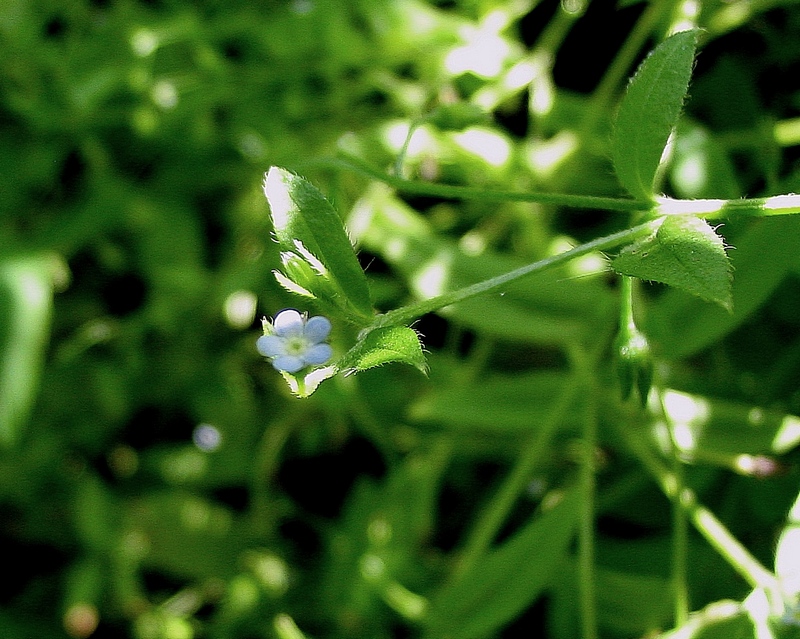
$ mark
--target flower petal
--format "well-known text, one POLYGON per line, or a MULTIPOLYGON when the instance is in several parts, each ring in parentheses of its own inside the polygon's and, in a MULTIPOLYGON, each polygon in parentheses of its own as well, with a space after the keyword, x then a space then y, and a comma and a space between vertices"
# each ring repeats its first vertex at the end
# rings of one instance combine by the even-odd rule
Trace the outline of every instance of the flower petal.
POLYGON ((281 311, 276 315, 272 324, 274 334, 283 337, 287 337, 301 335, 303 331, 304 323, 302 315, 297 311, 293 309, 287 309, 281 311))
POLYGON ((261 355, 265 357, 275 357, 286 353, 285 343, 284 339, 275 335, 266 335, 258 338, 256 344, 256 348, 261 355))
POLYGON ((316 344, 324 341, 330 333, 331 329, 331 323, 325 316, 314 316, 307 320, 304 332, 305 337, 311 342, 316 344))
POLYGON ((276 370, 290 373, 294 373, 303 368, 306 364, 302 358, 291 355, 281 355, 272 360, 272 365, 276 370))
POLYGON ((304 354, 303 359, 307 365, 321 365, 326 363, 331 358, 333 353, 332 348, 327 344, 323 343, 321 344, 317 344, 308 349, 308 351, 304 354))

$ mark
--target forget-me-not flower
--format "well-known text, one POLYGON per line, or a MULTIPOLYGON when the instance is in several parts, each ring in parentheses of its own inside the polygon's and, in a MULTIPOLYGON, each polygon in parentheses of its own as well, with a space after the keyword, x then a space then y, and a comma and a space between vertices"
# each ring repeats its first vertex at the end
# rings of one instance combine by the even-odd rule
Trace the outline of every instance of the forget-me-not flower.
POLYGON ((278 312, 271 325, 264 319, 265 334, 258 339, 256 345, 258 352, 271 360, 273 366, 276 370, 289 373, 295 373, 308 366, 324 365, 332 356, 332 348, 325 342, 331 330, 331 322, 323 316, 306 317, 292 308, 278 312))

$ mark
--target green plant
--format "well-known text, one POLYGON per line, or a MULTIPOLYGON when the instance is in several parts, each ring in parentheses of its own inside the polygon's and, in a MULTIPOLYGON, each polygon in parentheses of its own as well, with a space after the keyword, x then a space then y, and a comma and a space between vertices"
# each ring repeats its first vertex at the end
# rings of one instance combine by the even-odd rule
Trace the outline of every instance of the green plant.
POLYGON ((800 437, 798 263, 797 91, 792 81, 800 14, 787 3, 691 2, 610 3, 388 0, 194 3, 78 0, 70 3, 10 1, 0 7, 0 38, 10 53, 0 61, 0 155, 8 180, 0 200, 0 513, 5 579, 0 590, 0 634, 4 637, 130 637, 135 639, 356 637, 783 637, 797 633, 797 444, 800 437))

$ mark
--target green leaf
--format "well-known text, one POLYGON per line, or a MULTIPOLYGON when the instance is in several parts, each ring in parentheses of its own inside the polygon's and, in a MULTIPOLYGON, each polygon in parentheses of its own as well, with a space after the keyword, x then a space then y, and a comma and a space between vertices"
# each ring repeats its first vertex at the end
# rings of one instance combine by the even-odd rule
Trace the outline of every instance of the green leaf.
POLYGON ((447 130, 460 131, 471 126, 488 124, 491 119, 486 111, 476 105, 462 102, 440 105, 425 117, 424 120, 442 130, 447 130))
POLYGON ((337 363, 337 369, 349 372, 356 372, 394 362, 400 362, 412 365, 423 373, 427 373, 427 363, 417 334, 413 329, 402 326, 395 326, 372 330, 337 363))
POLYGON ((661 401, 666 415, 672 422, 681 424, 682 433, 680 447, 682 455, 705 463, 725 465, 736 464, 739 472, 747 471, 745 458, 766 453, 784 454, 800 444, 800 417, 781 411, 764 408, 750 404, 686 393, 664 388, 661 401))
POLYGON ((623 98, 617 115, 613 143, 613 162, 620 183, 636 198, 651 199, 654 193, 653 185, 658 167, 668 139, 678 120, 689 83, 697 38, 697 30, 678 32, 665 40, 655 48, 643 62, 632 79, 623 98))
POLYGON ((731 252, 731 261, 735 275, 732 288, 733 314, 718 306, 706 304, 676 289, 668 290, 652 305, 647 317, 646 331, 659 355, 677 358, 685 357, 706 348, 740 326, 772 295, 791 270, 799 265, 797 248, 800 237, 800 219, 796 216, 784 216, 751 221, 741 232, 733 236, 736 250, 731 252), (680 332, 675 330, 674 326, 681 326, 680 332))
POLYGON ((670 285, 699 297, 707 301, 716 302, 728 310, 732 309, 731 280, 731 269, 722 238, 718 236, 706 221, 692 216, 667 216, 655 234, 623 249, 612 262, 613 268, 619 273, 670 285))
MULTIPOLYGON (((528 434, 546 419, 560 390, 568 383, 568 376, 562 372, 538 371, 533 373, 510 375, 484 374, 478 382, 470 384, 460 383, 449 385, 440 384, 409 406, 409 418, 416 423, 435 424, 461 432, 486 433, 494 437, 517 433, 528 434)), ((583 409, 582 402, 575 402, 563 417, 561 429, 576 429, 579 422, 579 414, 583 409)))
POLYGON ((365 326, 372 320, 373 312, 367 281, 341 220, 334 208, 316 188, 306 180, 281 168, 272 167, 267 174, 263 190, 269 202, 276 238, 282 250, 282 260, 287 271, 278 280, 295 292, 302 290, 342 311, 349 320, 358 325, 365 326))
POLYGON ((710 132, 700 125, 683 117, 677 126, 672 158, 669 171, 671 184, 675 195, 683 199, 704 198, 719 198, 734 200, 742 196, 733 164, 724 147, 710 132))
POLYGON ((665 633, 658 635, 658 639, 755 639, 761 636, 756 630, 752 620, 741 603, 729 600, 719 600, 708 605, 700 611, 693 613, 684 624, 665 633))
MULTIPOLYGON (((655 628, 670 627, 673 613, 672 585, 668 577, 658 574, 653 566, 656 562, 655 558, 651 558, 649 567, 654 573, 641 572, 624 563, 624 569, 604 567, 601 559, 595 569, 595 586, 598 623, 602 636, 644 637, 655 628)), ((558 571, 559 579, 548 593, 548 614, 550 618, 549 626, 559 625, 563 628, 560 633, 553 632, 552 637, 580 637, 579 618, 574 612, 580 609, 580 594, 577 586, 579 578, 577 563, 573 560, 560 565, 558 571)), ((624 544, 623 551, 628 558, 642 550, 632 543, 624 544)), ((598 542, 598 556, 602 556, 606 550, 604 542, 598 542)))
POLYGON ((426 636, 454 639, 472 639, 488 635, 510 621, 539 596, 549 584, 556 569, 565 557, 579 517, 579 506, 582 496, 580 491, 572 490, 552 509, 536 517, 500 546, 491 551, 455 581, 445 586, 432 601, 429 615, 426 619, 426 636))
POLYGON ((20 432, 30 413, 37 393, 45 349, 48 343, 52 305, 52 266, 47 258, 17 258, 0 263, 0 444, 9 446, 18 441, 20 432))

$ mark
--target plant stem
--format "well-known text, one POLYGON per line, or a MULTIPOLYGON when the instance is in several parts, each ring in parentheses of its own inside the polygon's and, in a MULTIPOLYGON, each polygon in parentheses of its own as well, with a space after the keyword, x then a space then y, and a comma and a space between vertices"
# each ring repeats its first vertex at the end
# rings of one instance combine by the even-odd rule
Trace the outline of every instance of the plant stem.
MULTIPOLYGON (((672 499, 672 521, 673 533, 672 556, 672 575, 675 611, 675 627, 682 627, 688 620, 690 608, 688 585, 688 518, 685 510, 678 504, 678 500, 672 499)), ((673 461, 672 465, 678 494, 685 490, 683 466, 673 446, 673 461)))
POLYGON ((713 513, 699 503, 695 494, 691 489, 681 486, 674 473, 666 469, 661 461, 657 459, 647 444, 637 435, 628 431, 626 435, 626 440, 641 463, 661 487, 662 491, 679 507, 685 511, 694 526, 709 543, 753 588, 762 588, 769 593, 779 593, 777 578, 759 562, 730 532, 713 513))
POLYGON ((746 198, 729 200, 719 199, 675 199, 663 196, 656 198, 657 202, 641 200, 555 193, 501 191, 476 187, 464 187, 409 180, 386 174, 355 156, 341 152, 338 158, 324 160, 324 164, 353 171, 386 184, 400 192, 409 194, 461 200, 530 202, 591 210, 604 210, 626 212, 651 212, 649 218, 654 219, 664 215, 692 215, 706 219, 717 219, 740 216, 768 216, 794 214, 800 213, 800 195, 791 193, 759 198, 746 198))
MULTIPOLYGON (((687 512, 680 504, 678 499, 672 499, 672 528, 673 532, 672 549, 672 582, 675 608, 674 617, 674 627, 682 627, 688 620, 690 608, 688 585, 688 523, 687 512)), ((679 456, 679 450, 674 438, 674 425, 663 405, 663 395, 661 395, 662 405, 661 412, 670 429, 671 456, 671 466, 675 484, 675 491, 678 496, 686 490, 684 468, 679 456)))
POLYGON ((610 210, 626 212, 645 211, 653 207, 653 202, 626 198, 615 198, 568 194, 532 192, 520 192, 493 190, 480 187, 465 187, 410 180, 384 173, 357 157, 340 151, 339 157, 326 161, 338 167, 351 170, 386 184, 400 192, 415 195, 481 201, 509 201, 530 202, 596 210, 610 210))
POLYGON ((577 346, 571 349, 571 359, 580 379, 586 402, 582 421, 583 425, 583 436, 580 472, 580 481, 583 497, 582 509, 578 537, 578 581, 582 634, 583 639, 596 639, 598 635, 595 588, 595 518, 596 478, 595 453, 597 449, 597 409, 595 379, 586 354, 581 347, 577 346))
POLYGON ((794 214, 800 213, 800 196, 792 193, 775 196, 732 200, 712 199, 680 200, 663 197, 658 199, 657 210, 659 214, 668 215, 693 215, 707 219, 731 218, 738 216, 768 216, 794 214))
POLYGON ((403 167, 411 140, 414 134, 419 127, 423 120, 418 119, 411 122, 408 129, 406 136, 394 164, 394 175, 398 178, 403 178, 403 167))
POLYGON ((620 282, 620 317, 619 326, 621 331, 626 329, 631 332, 638 330, 635 324, 633 312, 633 277, 622 275, 620 282))
POLYGON ((548 449, 551 440, 557 428, 562 424, 565 415, 574 402, 580 389, 579 381, 574 374, 566 384, 543 421, 537 425, 537 429, 523 445, 522 450, 511 471, 468 535, 459 559, 451 577, 453 579, 469 570, 487 551, 534 469, 548 449))
POLYGON ((525 276, 564 264, 571 260, 591 252, 608 250, 633 241, 652 233, 658 226, 661 220, 655 220, 591 241, 559 254, 551 256, 490 279, 413 304, 389 311, 384 314, 377 316, 368 330, 397 325, 406 325, 425 314, 479 295, 493 292, 525 276))

